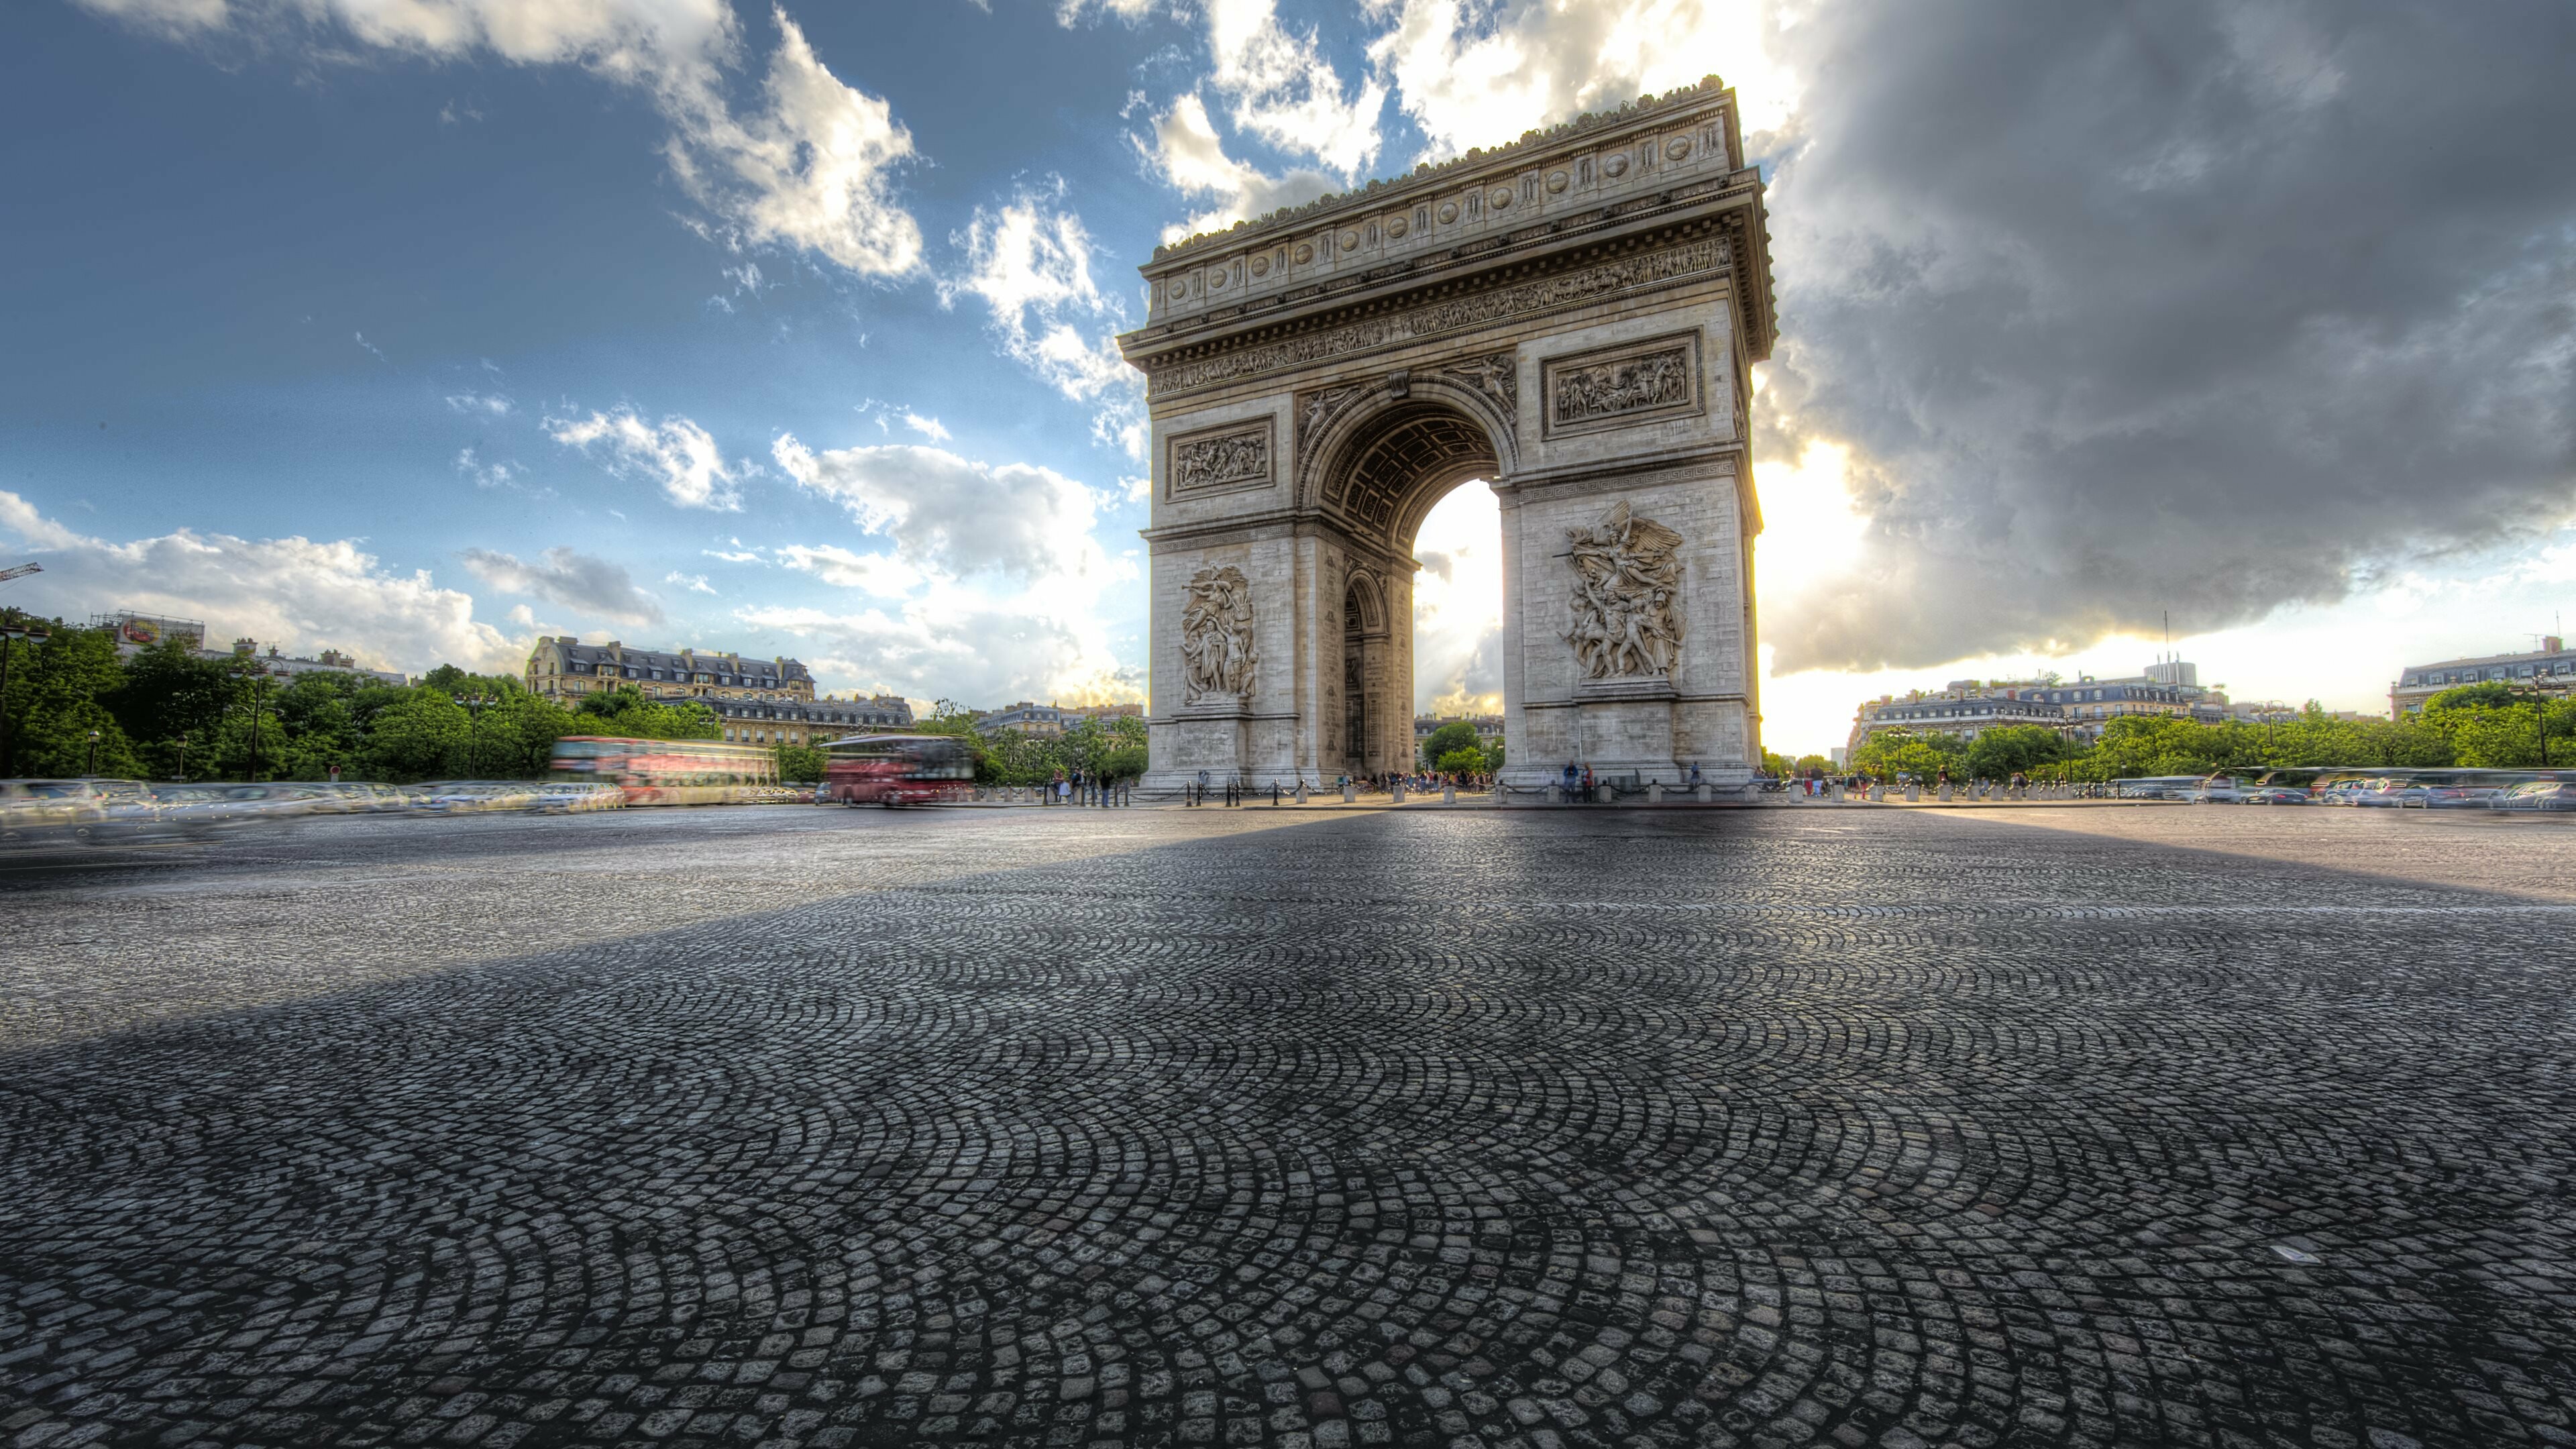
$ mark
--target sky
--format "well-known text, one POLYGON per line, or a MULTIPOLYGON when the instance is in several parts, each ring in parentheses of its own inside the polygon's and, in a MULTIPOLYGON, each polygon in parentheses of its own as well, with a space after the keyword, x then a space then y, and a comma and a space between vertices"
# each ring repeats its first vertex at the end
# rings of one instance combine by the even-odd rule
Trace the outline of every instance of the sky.
MULTIPOLYGON (((2137 671, 2166 644, 2239 697, 2378 709, 2403 664, 2532 646, 2576 584, 2576 92, 2562 82, 2576 17, 2563 3, 2244 0, 2040 8, 2004 0, 1099 0, 29 0, 0 12, 0 267, 0 547, 46 571, 0 587, 7 603, 73 617, 128 607, 205 619, 213 633, 419 672, 443 661, 514 672, 543 633, 802 657, 826 689, 999 703, 1136 699, 1145 682, 1143 391, 1110 340, 1143 317, 1136 268, 1157 244, 1717 73, 1735 87, 1769 193, 1782 342, 1757 375, 1755 470, 1767 526, 1757 552, 1766 744, 1796 754, 1840 743, 1858 700, 1961 678, 2137 671)), ((1418 540, 1417 706, 1490 707, 1499 688, 1496 510, 1473 483, 1443 501, 1418 540)))

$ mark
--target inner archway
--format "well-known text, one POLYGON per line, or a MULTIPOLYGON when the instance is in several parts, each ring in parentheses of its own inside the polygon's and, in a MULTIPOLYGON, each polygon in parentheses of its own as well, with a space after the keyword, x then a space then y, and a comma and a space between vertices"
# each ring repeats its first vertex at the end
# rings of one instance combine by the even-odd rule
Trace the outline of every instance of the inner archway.
POLYGON ((1323 549, 1326 588, 1338 587, 1338 626, 1326 636, 1335 655, 1324 668, 1325 772, 1359 778, 1381 777, 1415 769, 1415 597, 1419 565, 1414 548, 1425 520, 1468 481, 1498 476, 1502 460, 1494 441, 1495 423, 1466 399, 1448 396, 1445 382, 1345 400, 1338 427, 1319 433, 1306 482, 1319 512, 1338 524, 1338 539, 1323 549))
POLYGON ((1412 621, 1414 674, 1411 707, 1418 736, 1424 719, 1470 721, 1481 739, 1501 740, 1504 686, 1502 516, 1498 500, 1484 479, 1455 487, 1431 508, 1417 533, 1413 553, 1418 565, 1412 621))

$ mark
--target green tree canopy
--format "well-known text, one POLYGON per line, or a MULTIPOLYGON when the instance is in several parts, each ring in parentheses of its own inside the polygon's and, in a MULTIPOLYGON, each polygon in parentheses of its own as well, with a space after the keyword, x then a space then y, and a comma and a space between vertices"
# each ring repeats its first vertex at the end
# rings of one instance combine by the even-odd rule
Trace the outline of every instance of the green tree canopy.
POLYGON ((1447 768, 1433 763, 1456 751, 1479 748, 1481 741, 1473 725, 1465 721, 1451 721, 1438 726, 1423 740, 1419 750, 1420 757, 1429 768, 1447 768))

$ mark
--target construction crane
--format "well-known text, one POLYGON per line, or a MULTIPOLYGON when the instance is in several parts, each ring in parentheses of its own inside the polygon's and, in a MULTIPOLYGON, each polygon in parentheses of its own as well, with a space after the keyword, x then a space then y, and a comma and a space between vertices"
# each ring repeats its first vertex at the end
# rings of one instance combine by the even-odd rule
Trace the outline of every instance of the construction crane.
POLYGON ((6 582, 30 574, 42 571, 39 563, 30 562, 0 570, 0 582, 6 582))

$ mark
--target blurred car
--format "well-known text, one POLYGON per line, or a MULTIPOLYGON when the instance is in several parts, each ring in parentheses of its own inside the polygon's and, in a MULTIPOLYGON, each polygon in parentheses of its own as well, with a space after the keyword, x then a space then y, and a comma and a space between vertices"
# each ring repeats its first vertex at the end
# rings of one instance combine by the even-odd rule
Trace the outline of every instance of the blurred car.
POLYGON ((2500 791, 2492 786, 2438 785, 2425 788, 2419 806, 2429 809, 2484 809, 2500 791))
POLYGON ((2295 787, 2272 785, 2261 785, 2248 788, 2241 793, 2240 804, 2302 805, 2313 803, 2307 791, 2295 787))
POLYGON ((0 840, 23 844, 94 839, 106 817, 103 802, 87 781, 52 779, 0 780, 0 840))
POLYGON ((2187 798, 2196 803, 2241 803, 2249 786, 2230 775, 2215 775, 2191 789, 2187 798))
POLYGON ((611 783, 546 780, 532 785, 532 808, 545 813, 576 813, 619 808, 625 803, 623 789, 611 783))
POLYGON ((2400 780, 2374 782, 2372 787, 2354 792, 2347 803, 2362 808, 2401 808, 2420 805, 2431 787, 2419 783, 2400 780))
POLYGON ((2490 797, 2486 803, 2490 809, 2505 811, 2559 812, 2576 811, 2576 782, 2533 780, 2514 785, 2490 797))
POLYGON ((419 786, 418 808, 436 814, 470 814, 531 808, 537 801, 536 783, 521 781, 442 781, 419 786))
POLYGON ((2376 794, 2386 782, 2375 779, 2345 779, 2332 782, 2316 792, 2315 799, 2320 804, 2349 806, 2358 804, 2361 796, 2376 794))

